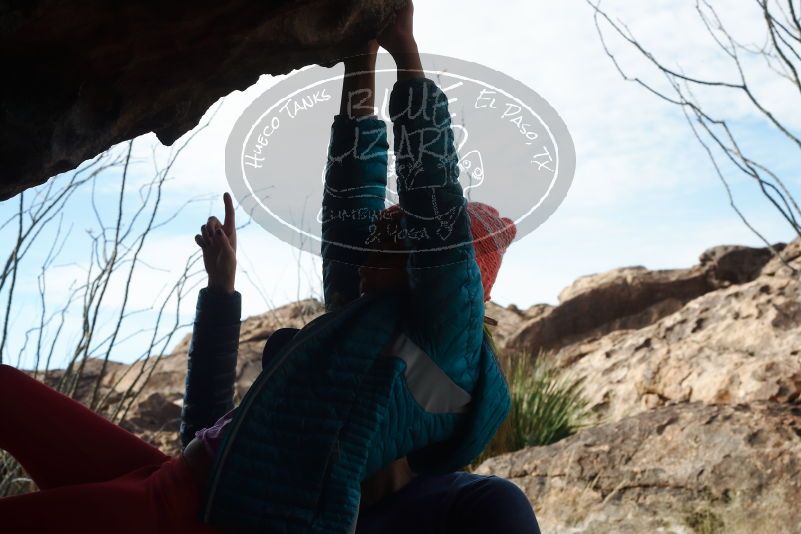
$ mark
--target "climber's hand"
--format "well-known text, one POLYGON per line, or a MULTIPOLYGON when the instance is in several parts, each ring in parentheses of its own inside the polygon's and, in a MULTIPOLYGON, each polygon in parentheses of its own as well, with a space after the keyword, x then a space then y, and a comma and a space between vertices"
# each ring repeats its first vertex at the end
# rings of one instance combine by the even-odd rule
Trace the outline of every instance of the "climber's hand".
POLYGON ((236 264, 236 237, 235 212, 230 193, 225 193, 223 197, 225 208, 224 222, 221 224, 219 220, 213 216, 208 219, 206 224, 201 226, 201 233, 195 236, 195 241, 202 250, 205 269, 208 275, 208 287, 230 293, 234 291, 236 264))
POLYGON ((416 45, 413 33, 413 1, 409 0, 405 7, 397 11, 395 21, 382 31, 377 38, 378 44, 394 56, 397 54, 406 53, 412 49, 416 49, 416 45))

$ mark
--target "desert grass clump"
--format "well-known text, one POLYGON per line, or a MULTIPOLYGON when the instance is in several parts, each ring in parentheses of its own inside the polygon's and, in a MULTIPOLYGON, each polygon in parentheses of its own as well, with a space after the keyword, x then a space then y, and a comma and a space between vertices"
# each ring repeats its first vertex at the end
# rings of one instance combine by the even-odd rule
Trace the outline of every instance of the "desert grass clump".
POLYGON ((487 458, 533 446, 549 445, 571 435, 589 422, 588 402, 583 396, 583 380, 569 377, 565 372, 549 363, 547 354, 541 353, 534 358, 530 353, 515 351, 504 351, 499 354, 499 362, 507 380, 511 398, 511 407, 508 415, 492 440, 481 454, 470 466, 471 471, 487 458))

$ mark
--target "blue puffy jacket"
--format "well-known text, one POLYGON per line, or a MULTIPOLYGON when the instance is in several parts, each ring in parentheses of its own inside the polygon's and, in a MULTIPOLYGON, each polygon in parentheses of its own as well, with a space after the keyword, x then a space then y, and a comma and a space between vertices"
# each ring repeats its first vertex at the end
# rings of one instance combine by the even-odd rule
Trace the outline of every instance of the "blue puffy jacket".
MULTIPOLYGON (((323 279, 327 313, 307 324, 271 358, 242 400, 223 439, 204 490, 203 518, 208 524, 270 532, 352 533, 358 516, 361 481, 397 458, 406 456, 414 472, 430 474, 448 473, 469 464, 489 442, 510 408, 508 389, 483 328, 483 291, 461 189, 446 97, 432 80, 424 78, 396 82, 388 107, 394 126, 399 202, 404 211, 414 214, 418 249, 408 259, 409 290, 359 296, 358 266, 364 263, 377 212, 383 209, 387 176, 387 146, 385 124, 373 117, 353 119, 337 116, 333 123, 323 205, 323 279)), ((195 381, 192 360, 186 386, 195 381)), ((186 442, 189 425, 181 431, 186 442)))

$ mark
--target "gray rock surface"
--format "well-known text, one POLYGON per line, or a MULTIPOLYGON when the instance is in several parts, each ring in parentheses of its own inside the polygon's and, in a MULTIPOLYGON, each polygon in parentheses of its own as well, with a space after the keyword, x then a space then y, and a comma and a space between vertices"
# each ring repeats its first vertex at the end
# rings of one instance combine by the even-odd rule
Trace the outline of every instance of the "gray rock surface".
POLYGON ((742 405, 711 405, 698 402, 676 404, 641 413, 614 423, 586 429, 558 443, 543 447, 533 447, 487 460, 476 471, 480 473, 497 475, 511 480, 525 491, 534 506, 543 532, 603 534, 613 533, 796 533, 801 530, 801 438, 801 406, 758 402, 742 405))

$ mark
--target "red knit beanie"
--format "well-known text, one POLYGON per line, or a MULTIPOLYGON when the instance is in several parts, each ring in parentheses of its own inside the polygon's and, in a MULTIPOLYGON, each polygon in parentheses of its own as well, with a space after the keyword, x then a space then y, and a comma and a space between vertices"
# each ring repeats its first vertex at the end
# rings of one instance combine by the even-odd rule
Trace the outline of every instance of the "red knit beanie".
POLYGON ((500 216, 498 211, 493 207, 480 202, 467 202, 467 209, 471 224, 471 229, 477 262, 481 272, 485 301, 490 300, 490 293, 495 281, 502 262, 502 258, 508 247, 516 236, 516 226, 511 219, 500 216))
MULTIPOLYGON (((470 221, 477 263, 481 273, 485 301, 490 300, 490 294, 502 262, 502 258, 508 247, 516 236, 516 226, 511 219, 500 216, 498 211, 493 207, 483 203, 471 201, 467 203, 467 210, 470 221)), ((401 214, 399 205, 394 205, 382 211, 381 220, 394 219, 401 214)))

